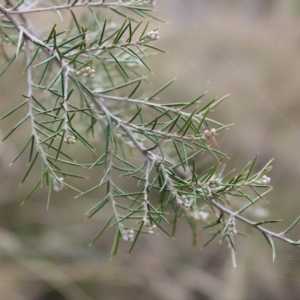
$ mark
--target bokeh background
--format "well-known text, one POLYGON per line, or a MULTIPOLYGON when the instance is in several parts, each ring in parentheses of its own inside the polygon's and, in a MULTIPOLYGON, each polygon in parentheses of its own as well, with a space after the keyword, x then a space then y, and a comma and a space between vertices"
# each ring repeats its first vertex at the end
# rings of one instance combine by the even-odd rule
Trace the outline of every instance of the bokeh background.
MULTIPOLYGON (((162 234, 142 237, 131 255, 127 256, 128 244, 122 243, 118 256, 110 261, 109 256, 112 239, 112 231, 108 231, 92 247, 88 247, 91 240, 105 222, 106 211, 99 213, 89 221, 85 221, 85 213, 96 200, 88 197, 76 199, 70 191, 64 191, 53 197, 49 210, 46 210, 46 192, 40 189, 24 206, 19 206, 31 186, 18 187, 26 166, 26 158, 9 167, 9 163, 18 152, 22 139, 22 133, 18 133, 0 146, 0 299, 32 300, 149 299, 183 300, 210 299, 238 300, 243 299, 300 299, 300 250, 276 241, 277 259, 273 262, 270 248, 262 236, 252 230, 250 238, 238 237, 236 241, 238 267, 233 270, 229 249, 216 241, 200 252, 203 233, 199 233, 199 243, 197 249, 192 249, 190 229, 182 221, 174 241, 162 234)), ((236 124, 217 138, 220 148, 229 155, 228 168, 241 168, 259 152, 259 167, 274 157, 271 181, 274 188, 264 206, 269 212, 269 218, 282 218, 283 222, 271 228, 281 231, 300 214, 300 164, 299 160, 300 138, 300 2, 296 0, 213 0, 160 0, 158 14, 170 23, 166 25, 159 24, 161 38, 156 44, 168 51, 168 55, 160 54, 150 59, 155 76, 150 76, 154 88, 177 76, 177 82, 164 94, 165 100, 174 102, 192 99, 204 91, 208 91, 207 98, 222 97, 230 92, 230 97, 214 111, 213 117, 223 123, 236 124)), ((1 116, 20 100, 20 94, 25 91, 25 79, 20 65, 16 63, 0 82, 1 96, 1 116)), ((0 123, 0 134, 4 136, 6 129, 15 122, 11 118, 0 123)), ((290 235, 293 239, 300 239, 299 224, 290 235)), ((52 18, 59 20, 53 13, 52 18)))

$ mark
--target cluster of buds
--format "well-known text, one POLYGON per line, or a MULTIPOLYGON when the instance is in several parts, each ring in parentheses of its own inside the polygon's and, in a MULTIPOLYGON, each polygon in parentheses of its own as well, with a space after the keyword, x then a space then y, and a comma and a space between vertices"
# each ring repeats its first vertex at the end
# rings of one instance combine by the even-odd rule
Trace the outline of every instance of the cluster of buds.
POLYGON ((216 130, 217 129, 213 128, 209 130, 205 130, 204 133, 204 137, 207 139, 209 139, 216 135, 216 130))
POLYGON ((144 225, 147 229, 149 234, 154 234, 154 232, 157 228, 158 227, 154 224, 151 224, 149 220, 145 221, 144 225))
POLYGON ((159 32, 157 31, 151 31, 149 32, 148 32, 144 38, 143 43, 147 43, 149 42, 158 40, 160 38, 159 36, 159 32))
POLYGON ((268 185, 269 184, 271 180, 270 177, 269 177, 265 175, 263 176, 258 180, 255 181, 256 184, 264 185, 268 185))
POLYGON ((227 229, 227 234, 230 235, 237 234, 235 219, 233 218, 232 218, 229 225, 227 229))
POLYGON ((208 182, 208 186, 212 188, 215 187, 219 187, 221 183, 221 179, 219 178, 211 178, 208 182))
POLYGON ((208 212, 200 211, 195 211, 191 213, 191 216, 196 220, 201 220, 205 221, 209 216, 209 213, 208 212))
POLYGON ((76 71, 75 74, 78 76, 82 76, 92 78, 96 77, 95 76, 95 69, 89 66, 86 67, 76 71))
POLYGON ((61 178, 58 178, 58 180, 54 178, 53 181, 53 187, 54 191, 59 192, 63 189, 63 182, 64 178, 63 177, 59 177, 61 178))
POLYGON ((181 197, 177 199, 177 203, 183 207, 184 208, 189 209, 191 205, 191 203, 189 199, 185 196, 181 196, 181 197))
POLYGON ((132 242, 134 239, 134 230, 130 229, 128 230, 123 230, 122 235, 123 240, 132 242))
POLYGON ((75 144, 76 142, 76 138, 73 136, 68 134, 64 139, 64 142, 68 144, 69 145, 75 144))

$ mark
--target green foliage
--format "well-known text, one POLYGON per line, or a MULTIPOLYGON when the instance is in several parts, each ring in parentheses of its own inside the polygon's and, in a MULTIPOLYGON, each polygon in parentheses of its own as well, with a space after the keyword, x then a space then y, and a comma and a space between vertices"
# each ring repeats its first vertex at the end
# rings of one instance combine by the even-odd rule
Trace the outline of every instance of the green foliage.
POLYGON ((243 233, 238 231, 236 221, 242 222, 260 231, 271 246, 274 260, 276 255, 274 237, 294 245, 300 244, 286 238, 285 234, 295 226, 299 218, 283 233, 277 234, 261 226, 278 220, 249 221, 249 212, 271 190, 269 178, 266 174, 271 170, 270 162, 261 170, 255 173, 257 157, 240 172, 226 172, 225 167, 226 156, 219 148, 217 139, 228 126, 210 118, 210 114, 225 98, 206 101, 203 93, 195 99, 172 103, 156 100, 175 80, 170 81, 152 93, 143 89, 148 82, 143 72, 152 72, 146 59, 156 51, 165 52, 153 45, 159 37, 157 28, 151 29, 153 21, 162 21, 152 15, 156 1, 135 0, 114 2, 106 1, 66 1, 61 7, 46 1, 39 7, 32 7, 21 1, 13 6, 9 0, 6 7, 0 5, 2 39, 9 42, 14 48, 13 54, 1 47, 2 53, 7 62, 1 73, 1 77, 16 59, 24 59, 26 63, 24 70, 27 77, 27 91, 19 103, 0 119, 13 117, 15 112, 26 109, 25 116, 9 130, 3 140, 29 122, 30 130, 25 144, 12 162, 16 162, 22 156, 28 154, 29 165, 20 183, 25 182, 35 165, 39 164, 40 175, 24 202, 42 185, 48 187, 47 206, 51 205, 52 192, 59 192, 64 188, 73 189, 81 197, 93 192, 96 196, 105 190, 105 196, 86 213, 89 219, 101 209, 107 210, 107 221, 96 235, 91 244, 110 226, 115 226, 115 235, 111 255, 116 255, 120 239, 132 242, 129 252, 133 250, 140 234, 153 234, 158 230, 173 238, 176 232, 178 217, 184 217, 191 228, 194 245, 197 241, 199 222, 209 233, 205 246, 215 239, 228 243, 234 253, 234 235, 243 233), (32 13, 42 14, 55 10, 63 20, 68 17, 73 21, 63 30, 54 24, 48 32, 39 32, 29 23, 32 13), (83 192, 72 183, 72 178, 85 178, 81 171, 87 168, 99 168, 98 183, 83 192), (94 162, 88 163, 75 159, 72 146, 78 144, 76 148, 93 154, 94 162), (120 183, 120 177, 131 177, 133 189, 124 189, 120 183), (118 26, 113 22, 114 18, 119 21, 118 26))

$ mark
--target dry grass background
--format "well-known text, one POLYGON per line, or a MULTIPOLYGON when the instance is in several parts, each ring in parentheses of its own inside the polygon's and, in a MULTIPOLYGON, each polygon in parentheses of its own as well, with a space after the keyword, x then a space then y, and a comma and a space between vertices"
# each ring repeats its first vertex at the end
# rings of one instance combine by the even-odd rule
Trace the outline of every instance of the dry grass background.
MULTIPOLYGON (((277 243, 278 259, 273 263, 271 257, 271 251, 262 236, 250 230, 251 239, 237 238, 237 249, 238 269, 232 270, 229 251, 226 246, 215 243, 200 252, 202 232, 196 252, 191 246, 191 233, 183 221, 174 242, 163 235, 142 237, 132 255, 127 257, 128 244, 123 243, 117 257, 110 261, 109 252, 112 239, 110 231, 91 247, 87 246, 105 220, 105 212, 101 212, 89 221, 84 221, 84 214, 96 198, 73 199, 72 192, 65 191, 52 200, 50 209, 46 212, 46 194, 42 189, 24 206, 19 206, 30 186, 18 187, 27 160, 8 167, 24 137, 20 133, 0 146, 0 299, 32 300, 147 299, 181 300, 212 299, 238 300, 243 299, 298 299, 300 295, 300 251, 288 245, 277 243)), ((150 58, 155 75, 151 78, 156 86, 178 75, 177 83, 164 94, 166 100, 174 102, 192 98, 208 89, 207 99, 232 94, 214 113, 215 118, 225 123, 236 123, 228 132, 217 137, 221 149, 229 155, 228 168, 240 168, 259 152, 261 166, 274 156, 274 169, 271 174, 274 189, 268 197, 269 204, 265 204, 273 218, 283 218, 283 222, 274 228, 280 230, 299 215, 300 173, 299 151, 300 147, 300 97, 299 89, 300 67, 300 9, 297 1, 256 0, 250 1, 160 0, 158 13, 171 23, 160 28, 161 40, 157 43, 171 53, 150 58)), ((16 64, 0 82, 1 98, 1 115, 20 99, 20 94, 25 87, 21 66, 16 64)), ((11 119, 0 124, 2 134, 15 122, 11 119)), ((296 239, 300 239, 298 226, 291 235, 296 239)))

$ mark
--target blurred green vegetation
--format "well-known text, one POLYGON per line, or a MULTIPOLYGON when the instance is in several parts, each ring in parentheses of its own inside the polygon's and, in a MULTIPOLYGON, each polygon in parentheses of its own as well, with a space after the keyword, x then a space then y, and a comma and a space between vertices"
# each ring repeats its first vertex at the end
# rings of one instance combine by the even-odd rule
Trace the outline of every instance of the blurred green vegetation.
MULTIPOLYGON (((47 212, 46 207, 47 194, 42 188, 21 208, 20 204, 30 188, 30 184, 17 188, 27 165, 26 157, 9 167, 24 137, 23 132, 17 131, 12 138, 0 145, 0 223, 0 267, 0 299, 43 300, 122 299, 170 299, 174 300, 219 299, 297 299, 300 294, 300 251, 277 241, 278 259, 272 263, 271 251, 261 235, 245 228, 246 233, 251 234, 251 238, 236 237, 238 269, 233 270, 229 251, 226 246, 215 243, 201 251, 201 230, 197 249, 192 249, 190 231, 184 221, 178 228, 175 241, 163 235, 143 236, 131 255, 127 257, 129 244, 122 243, 118 256, 110 261, 109 252, 113 236, 109 229, 92 247, 88 246, 93 237, 102 226, 105 219, 105 211, 101 211, 90 220, 85 221, 85 213, 97 199, 92 197, 73 199, 74 194, 67 190, 54 196, 47 212)), ((280 231, 299 215, 300 207, 299 196, 300 100, 299 91, 300 63, 300 13, 298 1, 257 0, 253 1, 164 0, 159 2, 159 14, 171 24, 161 27, 159 46, 170 52, 169 56, 160 54, 150 59, 155 75, 149 77, 156 87, 178 75, 177 84, 164 93, 164 101, 174 102, 192 98, 207 90, 209 98, 232 94, 214 113, 214 118, 228 124, 235 123, 228 132, 221 134, 218 138, 219 147, 231 158, 227 163, 228 168, 240 168, 260 151, 259 162, 262 166, 271 158, 275 157, 271 174, 273 190, 264 206, 273 218, 282 218, 283 222, 271 227, 280 231)), ((1 116, 19 101, 25 88, 25 80, 21 64, 16 63, 0 82, 1 98, 1 116)), ((4 135, 7 127, 15 124, 11 118, 0 123, 0 134, 4 135)), ((299 239, 296 228, 291 234, 293 238, 299 239)), ((124 180, 124 186, 131 183, 124 180)), ((88 176, 93 180, 93 173, 88 176)))

